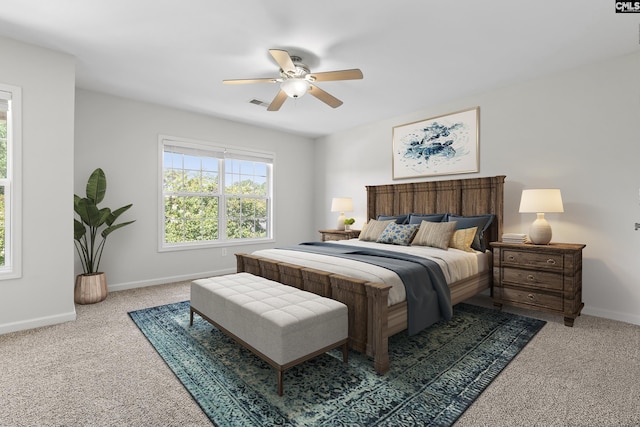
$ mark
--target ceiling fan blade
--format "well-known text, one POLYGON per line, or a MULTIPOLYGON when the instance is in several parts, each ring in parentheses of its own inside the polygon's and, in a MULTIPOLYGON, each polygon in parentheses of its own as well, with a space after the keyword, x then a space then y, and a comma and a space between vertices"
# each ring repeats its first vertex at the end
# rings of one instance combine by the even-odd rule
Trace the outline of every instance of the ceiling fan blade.
POLYGON ((314 85, 310 85, 309 93, 318 99, 322 101, 333 108, 336 108, 343 104, 343 102, 326 92, 314 85))
POLYGON ((287 98, 287 94, 282 90, 280 90, 271 103, 267 109, 267 111, 278 111, 283 104, 284 102, 287 98))
POLYGON ((255 79, 237 79, 223 80, 224 85, 225 84, 241 84, 262 83, 275 83, 279 81, 279 79, 275 78, 257 78, 255 79))
POLYGON ((362 79, 363 75, 360 69, 348 69, 350 70, 331 71, 327 72, 313 73, 309 74, 314 81, 326 81, 347 80, 362 79))
POLYGON ((295 73, 296 69, 290 56, 288 52, 284 50, 274 49, 270 49, 269 52, 283 71, 286 73, 295 73))

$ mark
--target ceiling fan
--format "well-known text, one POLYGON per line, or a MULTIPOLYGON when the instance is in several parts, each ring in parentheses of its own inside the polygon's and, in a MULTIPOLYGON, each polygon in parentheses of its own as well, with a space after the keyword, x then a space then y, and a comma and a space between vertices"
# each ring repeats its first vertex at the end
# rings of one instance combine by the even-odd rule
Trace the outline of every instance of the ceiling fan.
POLYGON ((346 80, 363 79, 362 71, 357 69, 312 73, 306 65, 302 63, 300 57, 290 55, 286 50, 270 49, 269 52, 280 67, 280 78, 266 78, 223 80, 223 84, 276 83, 280 83, 280 90, 266 110, 271 111, 278 111, 287 98, 299 98, 308 92, 315 97, 333 108, 339 107, 343 102, 316 86, 313 82, 346 80))

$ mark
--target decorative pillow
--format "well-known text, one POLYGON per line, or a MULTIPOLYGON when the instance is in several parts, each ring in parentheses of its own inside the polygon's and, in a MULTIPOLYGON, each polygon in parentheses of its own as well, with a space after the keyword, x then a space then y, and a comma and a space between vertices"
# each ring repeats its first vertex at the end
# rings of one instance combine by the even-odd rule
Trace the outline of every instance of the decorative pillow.
POLYGON ((422 221, 418 230, 411 244, 411 245, 422 246, 429 246, 443 249, 447 249, 455 228, 456 224, 455 222, 434 222, 422 221))
POLYGON ((380 243, 400 245, 408 246, 416 232, 418 228, 418 224, 404 224, 390 223, 385 229, 375 242, 380 243))
POLYGON ((367 241, 371 241, 375 242, 389 224, 396 222, 393 220, 380 221, 371 219, 363 228, 359 236, 359 240, 367 241))
POLYGON ((454 231, 452 235, 449 243, 449 247, 469 252, 473 252, 474 251, 471 247, 477 231, 477 227, 471 227, 473 228, 462 229, 454 231))
POLYGON ((440 214, 418 214, 410 213, 408 224, 421 224, 422 221, 437 222, 442 222, 446 216, 446 213, 440 214))
POLYGON ((409 214, 406 214, 402 215, 378 215, 377 220, 382 221, 389 220, 393 220, 398 224, 407 224, 408 222, 409 214))
POLYGON ((477 227, 476 235, 471 246, 474 249, 482 252, 486 252, 486 244, 484 238, 484 233, 488 228, 496 215, 491 214, 471 216, 458 216, 453 214, 449 214, 447 219, 448 221, 457 223, 456 229, 463 229, 477 227))

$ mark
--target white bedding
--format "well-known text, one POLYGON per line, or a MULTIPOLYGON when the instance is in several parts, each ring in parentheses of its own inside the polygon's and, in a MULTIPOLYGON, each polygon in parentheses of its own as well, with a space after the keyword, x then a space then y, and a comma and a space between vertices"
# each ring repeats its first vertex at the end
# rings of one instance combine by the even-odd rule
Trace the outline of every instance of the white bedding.
MULTIPOLYGON (((406 300, 405 287, 397 274, 390 270, 367 263, 336 257, 300 251, 280 249, 265 249, 254 252, 253 255, 269 258, 277 261, 295 264, 369 281, 387 284, 392 286, 389 293, 389 306, 406 300)), ((406 253, 431 259, 439 264, 448 284, 461 280, 487 270, 490 264, 490 253, 472 252, 467 252, 451 248, 447 250, 423 246, 400 246, 376 243, 351 239, 352 240, 333 241, 329 243, 366 247, 406 253)))

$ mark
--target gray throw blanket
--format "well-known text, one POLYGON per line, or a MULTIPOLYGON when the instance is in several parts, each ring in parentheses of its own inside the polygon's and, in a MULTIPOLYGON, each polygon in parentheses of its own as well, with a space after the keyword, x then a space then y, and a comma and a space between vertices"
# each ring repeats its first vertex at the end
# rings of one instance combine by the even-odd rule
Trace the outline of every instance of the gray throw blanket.
POLYGON ((346 258, 379 266, 395 272, 401 279, 405 287, 407 297, 408 317, 408 334, 413 335, 418 333, 423 329, 442 319, 449 320, 452 316, 450 290, 440 266, 434 261, 412 255, 377 249, 372 249, 346 245, 339 245, 323 242, 306 242, 296 246, 281 249, 294 250, 346 258))

